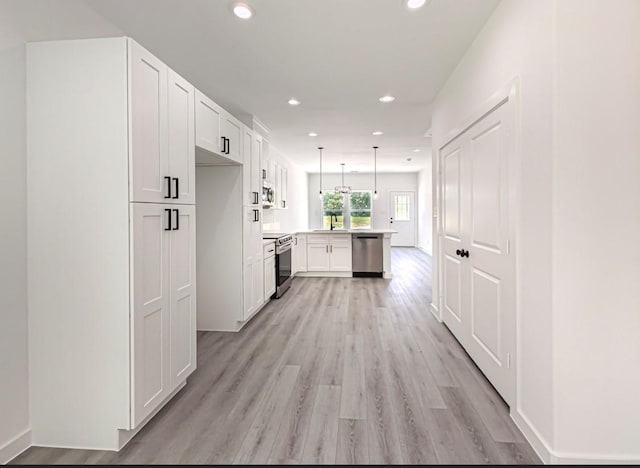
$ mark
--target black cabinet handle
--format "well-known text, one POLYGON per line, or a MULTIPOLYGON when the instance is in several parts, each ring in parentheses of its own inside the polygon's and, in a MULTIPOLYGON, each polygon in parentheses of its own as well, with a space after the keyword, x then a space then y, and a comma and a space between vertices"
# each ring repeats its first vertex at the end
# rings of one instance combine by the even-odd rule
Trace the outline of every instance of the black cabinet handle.
POLYGON ((231 149, 230 148, 230 140, 231 139, 227 138, 227 154, 230 154, 231 149))
POLYGON ((179 210, 177 209, 173 209, 174 213, 175 211, 176 219, 176 226, 172 229, 175 230, 179 230, 179 219, 180 215, 179 214, 179 210))
POLYGON ((171 179, 169 176, 165 176, 164 178, 167 183, 167 195, 163 198, 167 199, 170 199, 171 197, 171 179))
POLYGON ((173 197, 171 198, 175 199, 178 199, 179 197, 179 178, 173 178, 173 179, 175 182, 175 193, 173 197))
POLYGON ((254 200, 253 202, 254 204, 258 204, 259 202, 259 193, 257 192, 252 192, 254 196, 254 200))
POLYGON ((282 208, 286 208, 286 201, 283 200, 282 203, 282 208))
POLYGON ((256 222, 259 222, 260 220, 260 214, 259 210, 256 210, 256 222))
POLYGON ((264 169, 262 169, 262 179, 266 179, 267 177, 266 170, 264 169))
POLYGON ((167 231, 170 231, 172 227, 172 210, 170 209, 165 209, 164 211, 167 213, 168 217, 168 226, 163 230, 167 231))
POLYGON ((222 148, 221 153, 224 154, 225 154, 226 146, 226 138, 223 136, 221 136, 222 142, 222 148))

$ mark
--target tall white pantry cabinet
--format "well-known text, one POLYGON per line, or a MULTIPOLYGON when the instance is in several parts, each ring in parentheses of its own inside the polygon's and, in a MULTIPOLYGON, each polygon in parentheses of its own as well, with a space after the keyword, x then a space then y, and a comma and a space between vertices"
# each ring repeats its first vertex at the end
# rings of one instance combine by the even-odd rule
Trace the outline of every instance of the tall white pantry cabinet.
POLYGON ((27 45, 27 154, 30 396, 33 445, 118 450, 182 387, 196 366, 195 172, 194 87, 129 38, 102 39, 33 43, 27 45))

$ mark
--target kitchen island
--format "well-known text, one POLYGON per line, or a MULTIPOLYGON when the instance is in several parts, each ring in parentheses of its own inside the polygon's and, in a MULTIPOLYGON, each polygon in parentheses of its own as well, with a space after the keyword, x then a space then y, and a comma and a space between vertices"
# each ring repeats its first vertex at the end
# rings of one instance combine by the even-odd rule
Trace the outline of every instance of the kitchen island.
POLYGON ((300 230, 294 234, 293 261, 293 272, 295 276, 316 277, 349 277, 354 276, 353 263, 353 255, 360 255, 360 250, 354 251, 352 247, 354 236, 359 237, 363 235, 382 236, 382 267, 379 275, 387 279, 392 278, 392 273, 390 245, 391 236, 398 231, 387 229, 316 229, 314 230, 300 230))

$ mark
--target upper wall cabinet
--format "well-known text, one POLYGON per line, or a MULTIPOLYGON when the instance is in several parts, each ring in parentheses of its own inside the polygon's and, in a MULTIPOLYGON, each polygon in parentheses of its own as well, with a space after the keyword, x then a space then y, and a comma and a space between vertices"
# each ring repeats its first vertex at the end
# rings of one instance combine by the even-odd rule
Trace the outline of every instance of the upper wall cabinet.
MULTIPOLYGON (((231 163, 243 163, 242 145, 243 135, 242 124, 230 114, 201 92, 196 90, 196 110, 195 114, 196 124, 196 131, 195 140, 197 146, 214 154, 222 157, 222 159, 213 157, 209 160, 212 164, 231 163)), ((206 158, 198 162, 206 163, 206 158)))
POLYGON ((130 101, 131 148, 130 167, 130 201, 139 202, 193 204, 195 200, 194 93, 192 86, 150 53, 133 41, 128 41, 130 66, 129 67, 129 79, 131 88, 130 101))

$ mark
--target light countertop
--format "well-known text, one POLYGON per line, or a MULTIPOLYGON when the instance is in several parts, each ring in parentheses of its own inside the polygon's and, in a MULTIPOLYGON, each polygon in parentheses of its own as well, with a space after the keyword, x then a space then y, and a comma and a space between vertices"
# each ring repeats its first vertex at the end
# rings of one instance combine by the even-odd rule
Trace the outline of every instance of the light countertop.
POLYGON ((296 232, 296 234, 394 234, 398 232, 391 229, 356 229, 342 230, 336 229, 332 231, 328 229, 326 230, 301 230, 296 232))

